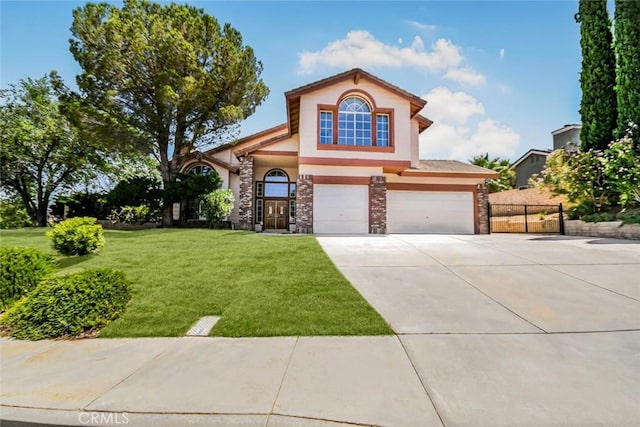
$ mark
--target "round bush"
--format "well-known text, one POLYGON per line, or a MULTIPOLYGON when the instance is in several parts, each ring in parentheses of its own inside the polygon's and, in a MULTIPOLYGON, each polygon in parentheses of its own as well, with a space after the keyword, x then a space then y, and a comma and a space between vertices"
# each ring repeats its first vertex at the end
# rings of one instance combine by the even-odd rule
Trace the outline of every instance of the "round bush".
POLYGON ((74 217, 61 222, 54 227, 51 231, 47 232, 47 236, 52 240, 53 246, 56 251, 64 255, 85 255, 91 253, 97 253, 104 245, 104 236, 102 226, 96 223, 97 219, 90 217, 74 217))
POLYGON ((130 288, 123 272, 111 269, 94 269, 63 276, 53 277, 40 283, 27 297, 17 302, 6 312, 1 321, 6 332, 19 339, 34 340, 67 336, 77 336, 87 332, 97 331, 116 318, 123 312, 130 297, 130 288))
POLYGON ((4 310, 31 290, 46 276, 54 269, 51 257, 31 248, 9 247, 0 247, 0 310, 4 310))

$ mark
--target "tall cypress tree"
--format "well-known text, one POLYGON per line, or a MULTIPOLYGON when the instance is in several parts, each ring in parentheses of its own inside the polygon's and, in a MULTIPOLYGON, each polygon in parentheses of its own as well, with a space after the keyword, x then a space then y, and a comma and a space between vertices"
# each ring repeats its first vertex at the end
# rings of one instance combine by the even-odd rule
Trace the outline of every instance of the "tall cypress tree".
MULTIPOLYGON (((615 50, 617 62, 616 89, 618 109, 617 136, 621 137, 625 135, 630 122, 640 126, 640 0, 615 0, 615 50)), ((632 134, 634 141, 634 146, 638 147, 640 143, 640 131, 636 128, 632 134)))
POLYGON ((582 68, 580 78, 582 97, 580 109, 582 128, 580 137, 582 150, 595 149, 605 149, 612 140, 617 126, 617 103, 615 89, 615 56, 612 43, 611 21, 607 13, 607 0, 580 0, 578 13, 575 18, 580 24, 582 59, 582 68))

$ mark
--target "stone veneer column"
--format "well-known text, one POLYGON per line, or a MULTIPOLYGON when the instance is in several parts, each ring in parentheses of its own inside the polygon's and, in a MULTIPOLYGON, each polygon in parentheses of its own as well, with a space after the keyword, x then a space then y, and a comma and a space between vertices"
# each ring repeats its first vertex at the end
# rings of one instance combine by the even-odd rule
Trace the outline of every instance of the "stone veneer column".
POLYGON ((489 201, 488 192, 488 187, 484 184, 479 184, 477 192, 477 199, 478 221, 479 225, 478 234, 489 234, 490 229, 489 226, 489 209, 488 205, 489 201))
POLYGON ((313 179, 312 175, 298 175, 297 179, 296 196, 296 232, 307 234, 313 233, 313 179))
POLYGON ((253 191, 254 185, 253 181, 254 161, 253 157, 247 156, 241 162, 239 168, 239 178, 240 182, 239 187, 239 221, 238 228, 244 230, 254 230, 253 217, 254 198, 253 191))
POLYGON ((369 232, 372 234, 386 234, 387 216, 387 196, 386 177, 382 176, 372 176, 369 188, 369 232))

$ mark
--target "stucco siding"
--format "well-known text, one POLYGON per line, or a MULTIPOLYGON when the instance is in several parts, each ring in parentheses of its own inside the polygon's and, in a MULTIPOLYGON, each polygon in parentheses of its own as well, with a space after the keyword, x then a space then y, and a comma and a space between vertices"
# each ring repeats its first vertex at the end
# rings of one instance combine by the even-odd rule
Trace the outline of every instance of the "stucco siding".
POLYGON ((419 167, 419 123, 415 120, 411 120, 411 130, 410 137, 411 151, 410 149, 411 157, 411 167, 419 167))
POLYGON ((411 161, 410 110, 410 103, 405 99, 363 79, 356 85, 350 80, 303 95, 300 100, 300 123, 299 127, 300 143, 300 157, 308 157, 353 158, 373 159, 402 160, 411 161), (350 90, 362 90, 370 94, 377 108, 394 108, 394 124, 393 143, 396 150, 392 153, 386 152, 317 150, 318 136, 318 104, 336 105, 341 95, 350 90))
POLYGON ((475 185, 484 183, 484 178, 442 177, 414 177, 400 176, 396 174, 385 174, 387 180, 387 184, 392 183, 422 184, 454 185, 475 185))
POLYGON ((382 167, 363 167, 341 166, 304 165, 299 165, 299 173, 303 175, 334 176, 354 176, 365 177, 382 175, 382 167))
POLYGON ((289 182, 295 182, 297 178, 298 173, 297 168, 286 167, 266 166, 254 166, 254 181, 263 181, 264 177, 267 172, 273 169, 280 169, 286 172, 289 178, 289 182))
POLYGON ((231 189, 233 193, 235 201, 234 206, 229 218, 231 222, 237 224, 239 220, 239 216, 240 184, 239 176, 236 174, 230 174, 229 181, 229 189, 231 189))

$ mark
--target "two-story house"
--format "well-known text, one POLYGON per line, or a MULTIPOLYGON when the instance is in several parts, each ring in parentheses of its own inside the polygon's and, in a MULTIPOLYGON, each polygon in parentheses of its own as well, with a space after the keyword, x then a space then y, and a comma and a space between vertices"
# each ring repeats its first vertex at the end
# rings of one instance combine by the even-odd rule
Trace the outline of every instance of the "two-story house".
POLYGON ((184 170, 197 173, 205 173, 213 169, 222 177, 224 187, 233 191, 237 202, 229 219, 237 228, 251 230, 286 230, 302 233, 455 233, 468 234, 488 232, 486 179, 498 176, 494 171, 456 161, 436 160, 419 160, 419 135, 431 126, 432 121, 419 114, 426 101, 360 69, 353 69, 286 92, 287 122, 203 153, 193 153, 184 170))

